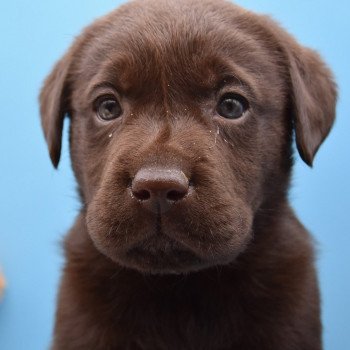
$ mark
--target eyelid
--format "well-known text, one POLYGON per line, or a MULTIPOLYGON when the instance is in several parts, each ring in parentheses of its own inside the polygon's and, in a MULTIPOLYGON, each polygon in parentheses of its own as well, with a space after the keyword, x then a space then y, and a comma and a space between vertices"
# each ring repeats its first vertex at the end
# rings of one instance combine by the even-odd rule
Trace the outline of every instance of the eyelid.
POLYGON ((248 101, 250 105, 255 103, 258 97, 256 94, 257 92, 252 85, 252 82, 247 81, 241 77, 239 77, 235 74, 231 73, 223 76, 217 83, 215 87, 216 95, 219 100, 223 95, 229 93, 236 94, 244 97, 248 101))
POLYGON ((219 101, 220 102, 222 102, 224 99, 231 98, 238 100, 245 108, 246 109, 248 109, 250 106, 249 100, 244 96, 241 94, 235 92, 229 91, 230 92, 223 93, 220 98, 219 101))
POLYGON ((87 96, 90 101, 94 101, 101 97, 102 96, 109 96, 107 95, 114 96, 119 102, 119 95, 118 91, 114 85, 108 82, 104 82, 96 84, 95 84, 90 88, 88 90, 89 92, 87 96))
POLYGON ((98 108, 101 103, 107 100, 114 100, 120 105, 119 99, 114 95, 110 94, 104 94, 97 97, 93 100, 93 110, 96 112, 98 108))
POLYGON ((245 86, 233 84, 229 84, 231 85, 226 85, 224 86, 219 90, 217 92, 218 97, 220 98, 225 95, 228 94, 236 95, 241 96, 247 100, 249 101, 251 100, 255 100, 255 98, 251 91, 247 88, 245 86))

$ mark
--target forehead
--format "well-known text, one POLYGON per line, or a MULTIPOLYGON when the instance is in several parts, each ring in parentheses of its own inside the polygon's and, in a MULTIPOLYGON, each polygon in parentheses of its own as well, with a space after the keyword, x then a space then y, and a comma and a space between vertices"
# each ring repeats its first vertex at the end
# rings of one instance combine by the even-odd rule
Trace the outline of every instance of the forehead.
POLYGON ((163 2, 142 1, 126 5, 93 25, 83 34, 84 42, 78 62, 78 70, 82 83, 90 82, 89 87, 105 82, 116 85, 119 90, 127 93, 131 91, 136 94, 143 91, 153 91, 165 84, 168 88, 176 90, 185 88, 196 91, 217 85, 228 76, 237 81, 248 86, 257 94, 268 86, 273 90, 273 85, 280 85, 279 79, 283 74, 284 67, 278 54, 278 45, 257 22, 257 17, 234 5, 223 2, 218 6, 214 6, 209 2, 181 1, 175 2, 171 1, 163 2))

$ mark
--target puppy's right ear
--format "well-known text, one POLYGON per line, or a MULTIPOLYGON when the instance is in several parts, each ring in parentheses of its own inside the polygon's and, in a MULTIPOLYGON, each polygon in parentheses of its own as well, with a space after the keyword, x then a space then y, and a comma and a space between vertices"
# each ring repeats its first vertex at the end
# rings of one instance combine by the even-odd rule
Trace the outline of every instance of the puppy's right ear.
POLYGON ((65 115, 69 112, 69 74, 72 58, 71 50, 55 65, 53 70, 45 81, 40 94, 40 105, 41 121, 45 137, 48 147, 51 160, 56 169, 60 159, 62 136, 63 123, 65 115))

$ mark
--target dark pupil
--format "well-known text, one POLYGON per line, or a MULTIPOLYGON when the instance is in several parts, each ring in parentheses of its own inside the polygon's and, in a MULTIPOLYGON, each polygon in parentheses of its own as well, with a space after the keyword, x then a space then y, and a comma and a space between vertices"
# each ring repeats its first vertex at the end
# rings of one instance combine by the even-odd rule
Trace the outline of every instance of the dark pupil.
POLYGON ((102 103, 100 107, 100 116, 104 119, 112 119, 118 117, 120 110, 119 106, 117 102, 113 100, 107 100, 103 102, 102 103))
POLYGON ((237 118, 241 116, 243 114, 244 110, 243 105, 236 99, 232 98, 228 98, 224 100, 223 100, 221 104, 221 111, 223 116, 227 118, 237 118))

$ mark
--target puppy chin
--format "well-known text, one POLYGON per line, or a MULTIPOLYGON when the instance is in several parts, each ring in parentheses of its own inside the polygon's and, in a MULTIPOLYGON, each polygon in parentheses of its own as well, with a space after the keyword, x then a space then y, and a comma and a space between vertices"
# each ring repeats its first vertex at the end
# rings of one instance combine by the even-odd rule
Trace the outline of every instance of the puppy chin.
POLYGON ((174 274, 185 274, 203 269, 211 264, 209 263, 193 254, 193 253, 187 250, 179 250, 175 249, 169 252, 159 251, 152 251, 139 247, 135 247, 118 256, 118 263, 124 267, 133 269, 145 274, 155 274, 159 275, 174 274))
POLYGON ((186 251, 174 251, 173 255, 165 256, 162 254, 158 256, 139 250, 128 251, 124 256, 119 257, 118 264, 124 267, 136 270, 144 274, 161 275, 177 275, 194 273, 217 266, 224 266, 234 262, 236 258, 239 254, 234 253, 228 257, 217 259, 202 259, 186 251))

